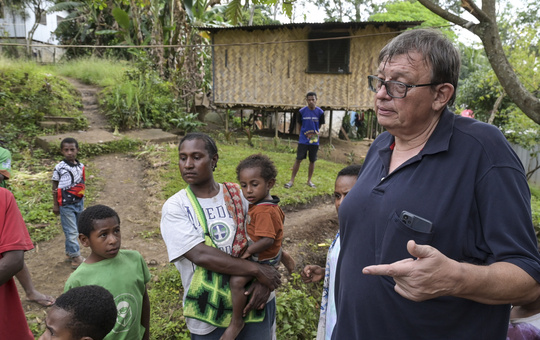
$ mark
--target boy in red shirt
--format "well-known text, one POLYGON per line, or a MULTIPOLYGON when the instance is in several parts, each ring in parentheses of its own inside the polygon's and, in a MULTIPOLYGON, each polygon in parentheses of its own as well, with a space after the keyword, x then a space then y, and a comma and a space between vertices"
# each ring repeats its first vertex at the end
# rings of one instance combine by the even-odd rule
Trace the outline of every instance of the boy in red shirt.
POLYGON ((0 187, 0 339, 12 339, 27 340, 34 339, 33 335, 29 329, 13 277, 16 274, 23 268, 24 260, 24 252, 34 248, 21 214, 12 193, 6 189, 0 187))

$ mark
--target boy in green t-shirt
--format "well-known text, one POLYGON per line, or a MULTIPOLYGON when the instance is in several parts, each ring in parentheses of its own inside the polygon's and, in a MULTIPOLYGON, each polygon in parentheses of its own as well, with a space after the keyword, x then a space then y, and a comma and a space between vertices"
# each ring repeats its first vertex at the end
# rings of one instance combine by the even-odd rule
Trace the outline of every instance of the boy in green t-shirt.
POLYGON ((145 284, 150 280, 150 275, 146 264, 139 252, 131 250, 121 250, 120 218, 112 208, 102 205, 97 205, 85 209, 80 216, 78 223, 79 239, 82 245, 91 248, 91 254, 70 276, 65 285, 65 291, 75 287, 89 285, 98 285, 104 287, 113 294, 118 313, 116 323, 112 331, 106 336, 105 340, 136 339, 149 339, 150 303, 145 284))

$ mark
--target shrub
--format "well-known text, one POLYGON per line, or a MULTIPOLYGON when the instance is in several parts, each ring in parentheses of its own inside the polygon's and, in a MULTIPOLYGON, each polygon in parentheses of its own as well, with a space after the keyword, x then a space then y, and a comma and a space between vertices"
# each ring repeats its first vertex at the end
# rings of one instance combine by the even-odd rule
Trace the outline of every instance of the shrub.
POLYGON ((154 274, 154 278, 149 285, 148 292, 151 303, 150 333, 153 339, 168 339, 189 340, 190 336, 186 326, 181 302, 183 291, 180 275, 178 271, 174 265, 169 265, 168 267, 154 274))
MULTIPOLYGON (((304 289, 294 288, 299 285, 300 275, 293 272, 293 281, 280 288, 277 292, 277 339, 297 340, 314 339, 316 336, 319 317, 318 301, 304 289)), ((320 285, 314 285, 312 286, 320 288, 320 285)))
MULTIPOLYGON (((152 71, 147 71, 143 73, 136 71, 127 71, 122 81, 110 87, 103 91, 100 103, 106 113, 111 125, 122 129, 143 128, 154 127, 168 129, 175 123, 172 119, 178 119, 182 117, 184 122, 187 119, 181 103, 176 100, 172 90, 172 85, 160 78, 156 72, 152 71)), ((191 120, 196 121, 195 116, 191 120)))

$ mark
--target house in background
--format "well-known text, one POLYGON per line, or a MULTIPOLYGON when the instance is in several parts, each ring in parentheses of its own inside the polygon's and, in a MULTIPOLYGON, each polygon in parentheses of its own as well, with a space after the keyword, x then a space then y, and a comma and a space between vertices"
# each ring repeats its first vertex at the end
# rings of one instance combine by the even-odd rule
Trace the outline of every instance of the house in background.
MULTIPOLYGON (((34 13, 32 9, 28 7, 24 9, 14 9, 7 5, 2 6, 1 2, 0 4, 0 51, 10 47, 1 44, 2 43, 11 43, 26 44, 29 32, 34 24, 34 13)), ((67 12, 57 12, 53 13, 44 13, 34 34, 32 44, 41 45, 45 44, 49 46, 32 46, 32 53, 37 62, 53 62, 59 60, 64 52, 62 48, 54 47, 59 43, 53 32, 55 31, 58 25, 68 14, 67 12)), ((44 1, 44 8, 47 9, 54 4, 49 1, 44 1)), ((24 54, 25 47, 18 47, 17 49, 24 54)))
POLYGON ((287 112, 291 113, 305 106, 305 94, 313 90, 318 96, 318 105, 330 115, 327 119, 327 128, 339 132, 341 121, 335 122, 333 118, 334 111, 359 111, 371 109, 373 95, 368 88, 367 76, 376 72, 378 65, 378 54, 384 45, 403 30, 417 26, 422 22, 351 22, 349 23, 298 23, 278 25, 231 27, 200 27, 201 30, 210 32, 212 41, 213 101, 217 107, 236 109, 251 109, 275 112, 275 129, 286 133, 292 114, 287 118, 287 112))

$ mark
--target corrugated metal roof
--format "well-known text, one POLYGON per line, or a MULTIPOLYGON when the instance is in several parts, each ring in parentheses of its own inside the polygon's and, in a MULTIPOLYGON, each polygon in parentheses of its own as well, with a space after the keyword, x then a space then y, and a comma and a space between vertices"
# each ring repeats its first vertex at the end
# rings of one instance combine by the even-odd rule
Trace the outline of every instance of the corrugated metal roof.
POLYGON ((263 25, 243 26, 221 27, 199 26, 195 28, 213 33, 221 31, 234 30, 252 31, 261 30, 271 30, 287 28, 293 29, 294 28, 299 28, 310 27, 314 29, 346 29, 351 28, 356 29, 365 27, 371 25, 376 27, 385 26, 392 28, 403 29, 414 27, 419 25, 424 21, 390 21, 386 22, 378 21, 370 21, 368 22, 336 22, 314 23, 297 23, 281 24, 263 25))

